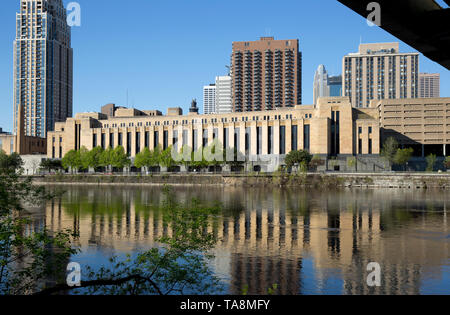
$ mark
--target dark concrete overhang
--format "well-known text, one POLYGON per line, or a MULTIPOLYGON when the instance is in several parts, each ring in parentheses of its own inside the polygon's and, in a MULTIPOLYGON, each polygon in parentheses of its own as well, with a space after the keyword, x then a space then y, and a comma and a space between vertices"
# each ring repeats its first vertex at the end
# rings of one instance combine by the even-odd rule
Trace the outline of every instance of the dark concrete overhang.
MULTIPOLYGON (((440 64, 450 70, 450 8, 442 8, 438 3, 433 0, 337 0, 365 18, 372 12, 367 10, 368 4, 375 1, 381 5, 381 28, 422 53, 430 59, 440 64)), ((450 7, 450 0, 442 0, 446 2, 450 7)))

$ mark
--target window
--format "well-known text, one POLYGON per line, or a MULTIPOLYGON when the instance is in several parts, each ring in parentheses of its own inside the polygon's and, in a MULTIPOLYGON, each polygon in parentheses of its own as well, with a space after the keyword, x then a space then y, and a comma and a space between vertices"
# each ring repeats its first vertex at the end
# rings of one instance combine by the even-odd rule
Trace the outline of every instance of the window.
POLYGON ((140 132, 136 132, 136 139, 135 137, 136 142, 135 144, 136 154, 139 153, 140 153, 141 149, 140 144, 141 134, 140 132))
POLYGON ((268 154, 273 154, 273 127, 269 126, 268 129, 268 154))
POLYGON ((127 135, 127 150, 126 148, 127 155, 131 155, 131 145, 132 139, 131 132, 128 132, 127 135))
POLYGON ((251 131, 249 127, 248 126, 245 130, 245 150, 247 155, 251 147, 251 142, 250 144, 251 138, 251 131))
POLYGON ((163 150, 166 150, 168 147, 168 132, 169 131, 165 130, 163 132, 163 150))
POLYGON ((208 130, 206 129, 203 130, 203 134, 202 138, 203 136, 202 145, 204 147, 206 147, 208 143, 208 130))
POLYGON ((262 127, 257 127, 257 155, 261 155, 262 153, 262 127))
POLYGON ((292 125, 291 134, 291 147, 292 151, 297 151, 298 149, 297 142, 298 144, 298 126, 296 125, 292 125))
POLYGON ((304 149, 308 151, 310 150, 310 125, 304 125, 304 149))
POLYGON ((159 133, 160 132, 156 131, 154 133, 154 148, 158 147, 159 145, 159 133))
POLYGON ((103 132, 101 135, 101 145, 102 149, 105 149, 105 135, 103 132))
POLYGON ((173 130, 173 137, 172 141, 174 150, 177 152, 178 152, 178 132, 177 130, 173 130))
POLYGON ((280 139, 280 154, 286 154, 286 127, 284 126, 280 126, 280 136, 279 141, 280 139))
POLYGON ((147 148, 149 148, 150 142, 149 144, 150 140, 150 137, 149 139, 150 133, 147 131, 146 130, 144 137, 145 137, 144 142, 144 146, 147 148))

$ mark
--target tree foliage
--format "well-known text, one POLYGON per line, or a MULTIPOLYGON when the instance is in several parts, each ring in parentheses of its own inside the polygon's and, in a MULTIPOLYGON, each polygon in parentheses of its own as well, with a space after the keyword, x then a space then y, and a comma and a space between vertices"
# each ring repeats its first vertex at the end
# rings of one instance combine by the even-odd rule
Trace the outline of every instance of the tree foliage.
POLYGON ((285 157, 285 161, 286 165, 288 168, 292 167, 297 164, 299 165, 303 165, 308 166, 311 161, 313 157, 308 151, 304 150, 299 150, 301 151, 292 151, 285 157))
POLYGON ((220 211, 221 205, 206 206, 194 198, 189 204, 178 203, 175 196, 167 186, 164 191, 165 199, 159 210, 162 212, 164 225, 171 231, 170 236, 164 236, 157 240, 162 245, 138 254, 135 258, 130 255, 123 259, 116 257, 110 258, 110 267, 103 267, 97 270, 87 267, 88 280, 82 282, 80 287, 70 287, 63 283, 48 288, 40 292, 40 294, 50 294, 61 293, 74 290, 75 293, 98 294, 118 294, 122 295, 153 294, 157 295, 178 294, 207 294, 221 289, 219 281, 214 275, 209 263, 211 256, 207 254, 217 242, 213 232, 208 232, 212 217, 220 211))
POLYGON ((381 151, 381 156, 385 158, 390 164, 391 165, 396 162, 395 161, 395 157, 397 153, 398 149, 398 143, 396 139, 392 137, 388 137, 390 138, 387 138, 383 145, 383 147, 381 151))
POLYGON ((431 154, 426 157, 427 166, 426 171, 429 172, 433 172, 434 170, 435 165, 437 160, 437 156, 435 154, 431 154))
POLYGON ((446 168, 446 169, 450 169, 450 157, 448 156, 445 158, 444 165, 446 168))
POLYGON ((111 156, 110 165, 113 167, 117 168, 122 169, 131 165, 131 162, 124 149, 122 146, 118 146, 112 151, 111 156))
POLYGON ((62 169, 63 168, 61 160, 47 159, 45 159, 41 161, 40 168, 44 170, 48 170, 48 172, 54 171, 58 171, 62 169))
POLYGON ((162 151, 159 158, 159 164, 164 167, 169 168, 170 168, 177 165, 177 162, 173 159, 172 154, 172 146, 169 146, 169 147, 162 151))
POLYGON ((72 151, 67 152, 63 158, 62 159, 62 165, 65 169, 69 169, 69 167, 72 171, 76 171, 79 170, 82 166, 82 161, 80 152, 75 150, 70 150, 72 151))
POLYGON ((406 148, 404 149, 398 149, 394 157, 394 163, 400 165, 405 166, 406 169, 406 164, 411 158, 414 152, 415 151, 411 148, 406 148))
POLYGON ((137 154, 134 161, 134 166, 138 168, 146 167, 149 168, 159 165, 160 161, 160 155, 161 155, 159 146, 154 149, 156 150, 151 151, 146 147, 144 150, 137 154))
POLYGON ((30 178, 20 178, 23 172, 21 168, 22 162, 18 155, 7 156, 0 152, 0 294, 7 295, 18 295, 29 294, 40 289, 44 280, 56 280, 60 275, 64 279, 64 263, 70 255, 77 252, 71 246, 72 235, 66 231, 52 233, 42 228, 30 235, 24 232, 32 221, 24 216, 24 205, 39 205, 53 197, 45 191, 43 187, 34 186, 30 178))
POLYGON ((84 168, 93 168, 95 169, 101 166, 103 166, 102 159, 103 153, 104 151, 102 147, 96 147, 91 150, 87 152, 84 158, 84 168))

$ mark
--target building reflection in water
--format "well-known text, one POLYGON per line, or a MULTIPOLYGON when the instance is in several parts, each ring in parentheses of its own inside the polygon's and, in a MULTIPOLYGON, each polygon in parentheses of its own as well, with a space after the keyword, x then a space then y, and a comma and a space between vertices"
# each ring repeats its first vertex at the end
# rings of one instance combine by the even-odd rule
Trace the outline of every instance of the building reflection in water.
MULTIPOLYGON (((278 294, 395 294, 450 293, 450 284, 441 285, 443 277, 449 277, 449 242, 446 204, 450 201, 444 192, 433 192, 389 190, 308 191, 283 189, 201 188, 177 188, 173 189, 180 202, 189 203, 193 196, 207 202, 221 201, 223 208, 222 215, 212 220, 210 227, 219 240, 215 252, 214 269, 228 284, 228 293, 241 294, 244 287, 248 286, 248 294, 265 294, 273 284, 278 284, 278 294), (379 262, 382 268, 382 286, 377 288, 369 288, 366 283, 368 272, 366 268, 369 262, 379 262)), ((50 230, 73 229, 80 235, 78 241, 83 250, 92 250, 104 253, 128 253, 153 246, 157 238, 171 233, 164 223, 158 206, 163 202, 164 196, 160 187, 134 187, 124 188, 112 187, 70 187, 62 198, 48 203, 39 225, 45 224, 50 230)))

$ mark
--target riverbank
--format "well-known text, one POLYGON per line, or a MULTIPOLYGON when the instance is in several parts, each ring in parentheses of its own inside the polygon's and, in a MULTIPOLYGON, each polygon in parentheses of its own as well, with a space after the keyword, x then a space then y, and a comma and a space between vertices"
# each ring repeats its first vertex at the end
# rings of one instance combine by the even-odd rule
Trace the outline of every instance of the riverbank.
POLYGON ((269 187, 332 187, 387 188, 409 188, 420 189, 435 188, 446 189, 450 188, 450 174, 416 173, 320 173, 294 174, 276 173, 274 174, 164 174, 142 175, 90 175, 86 174, 72 175, 57 175, 37 176, 33 178, 33 182, 38 185, 52 184, 65 185, 141 185, 206 186, 216 185, 220 186, 269 187))

